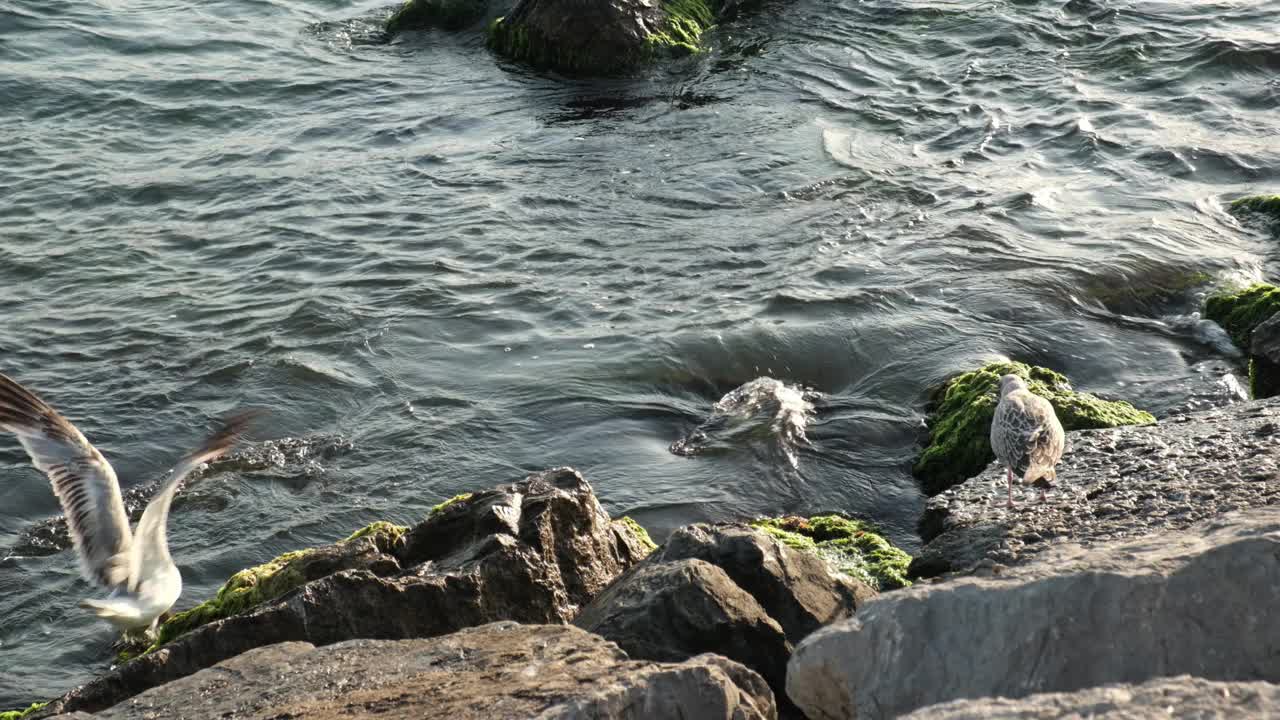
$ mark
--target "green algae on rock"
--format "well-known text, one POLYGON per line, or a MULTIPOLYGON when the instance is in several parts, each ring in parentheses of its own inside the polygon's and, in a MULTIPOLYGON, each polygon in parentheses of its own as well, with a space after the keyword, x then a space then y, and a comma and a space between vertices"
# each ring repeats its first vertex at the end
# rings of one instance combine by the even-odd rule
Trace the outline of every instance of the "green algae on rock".
POLYGON ((49 703, 47 702, 37 702, 24 709, 7 711, 0 711, 0 720, 19 720, 45 707, 49 703))
POLYGON ((450 498, 432 507, 428 514, 429 517, 442 511, 446 508, 456 503, 468 501, 473 495, 473 493, 461 493, 450 498))
POLYGON ((1093 429, 1155 423, 1154 416, 1123 401, 1109 401, 1072 389, 1066 377, 1054 371, 1017 362, 998 362, 954 377, 932 394, 929 416, 929 442, 913 467, 913 473, 923 484, 927 495, 935 495, 978 474, 994 460, 989 439, 990 425, 997 400, 999 378, 1005 374, 1015 374, 1026 380, 1031 391, 1049 400, 1065 430, 1093 429))
POLYGON ((1230 204, 1230 210, 1233 215, 1243 218, 1260 216, 1267 219, 1277 231, 1280 231, 1280 195, 1259 195, 1237 199, 1230 204))
POLYGON ((1253 330, 1280 312, 1280 287, 1263 283, 1259 283, 1238 291, 1219 293, 1208 298, 1205 303, 1204 316, 1222 326, 1237 346, 1249 356, 1249 371, 1250 391, 1254 400, 1280 395, 1280 367, 1264 358, 1251 354, 1253 330))
POLYGON ((814 552, 828 560, 836 569, 881 591, 905 587, 911 584, 905 575, 912 556, 891 544, 871 524, 834 515, 822 515, 809 518, 790 516, 757 520, 749 523, 793 549, 814 552))
POLYGON ((645 528, 628 515, 613 521, 628 528, 636 537, 641 545, 649 552, 658 548, 645 528))
POLYGON ((657 57, 686 55, 703 51, 703 35, 713 26, 715 16, 721 4, 718 0, 665 0, 656 4, 641 0, 619 0, 586 6, 561 4, 560 0, 519 0, 510 13, 493 21, 488 28, 488 46, 496 52, 513 60, 571 73, 607 74, 626 71, 641 66, 657 57))

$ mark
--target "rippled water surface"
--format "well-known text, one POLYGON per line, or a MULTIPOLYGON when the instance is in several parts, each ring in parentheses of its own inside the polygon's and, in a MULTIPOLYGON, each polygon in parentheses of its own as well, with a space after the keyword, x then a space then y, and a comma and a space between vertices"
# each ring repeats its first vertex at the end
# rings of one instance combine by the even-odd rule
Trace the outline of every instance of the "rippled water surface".
MULTIPOLYGON (((378 517, 409 523, 442 498, 560 464, 581 468, 610 509, 660 530, 694 520, 836 509, 875 519, 910 550, 922 497, 910 475, 928 386, 998 355, 1055 367, 1085 389, 1130 399, 1160 413, 1178 404, 1207 367, 1235 362, 1187 316, 1208 282, 1261 276, 1280 256, 1274 241, 1225 215, 1224 201, 1280 185, 1280 2, 950 2, 773 0, 717 31, 712 52, 627 79, 588 81, 540 73, 494 59, 476 32, 378 36, 388 5, 327 0, 103 0, 75 3, 0 0, 0 369, 45 394, 110 457, 126 486, 155 480, 226 411, 245 404, 272 408, 253 439, 341 435, 352 447, 305 465, 209 474, 178 502, 170 523, 173 551, 187 584, 179 609, 200 601, 236 570, 291 549, 333 540, 378 517), (668 448, 706 422, 723 395, 758 377, 776 378, 813 403, 792 461, 760 432, 719 437, 712 452, 678 454, 668 448)), ((106 668, 112 633, 74 605, 89 590, 69 554, 10 557, 0 564, 0 708, 52 696, 106 668)), ((0 440, 0 543, 11 548, 23 530, 58 511, 47 484, 11 438, 0 440)))

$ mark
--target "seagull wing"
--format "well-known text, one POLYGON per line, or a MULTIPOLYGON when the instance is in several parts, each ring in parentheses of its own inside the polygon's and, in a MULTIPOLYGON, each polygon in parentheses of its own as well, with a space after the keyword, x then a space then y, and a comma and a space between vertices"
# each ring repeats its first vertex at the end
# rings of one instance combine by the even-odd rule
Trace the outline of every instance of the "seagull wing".
POLYGON ((6 376, 0 373, 0 427, 15 434, 29 455, 33 465, 47 475, 64 511, 84 577, 106 588, 112 589, 127 583, 129 570, 129 551, 132 539, 115 472, 100 452, 92 446, 74 425, 34 394, 6 376))
POLYGON ((185 477, 201 465, 222 455, 228 451, 253 419, 260 414, 255 411, 245 411, 226 418, 221 428, 207 439, 201 446, 184 457, 149 502, 137 526, 130 574, 131 582, 130 591, 136 591, 139 583, 150 577, 154 570, 172 563, 168 550, 166 531, 167 517, 173 496, 185 477))

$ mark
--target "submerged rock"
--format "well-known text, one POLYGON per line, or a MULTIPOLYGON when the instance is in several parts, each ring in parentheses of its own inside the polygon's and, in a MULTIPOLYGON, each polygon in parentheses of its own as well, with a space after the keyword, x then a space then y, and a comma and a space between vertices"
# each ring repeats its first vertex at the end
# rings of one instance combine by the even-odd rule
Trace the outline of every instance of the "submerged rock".
POLYGON ((489 11, 489 0, 406 0, 402 6, 388 18, 385 28, 386 32, 393 35, 405 31, 439 28, 445 30, 460 30, 484 20, 489 11))
POLYGON ((1271 224, 1274 230, 1280 231, 1280 195, 1257 195, 1238 199, 1232 202, 1229 207, 1232 214, 1242 218, 1258 217, 1271 224))
POLYGON ((932 394, 929 412, 929 442, 913 467, 913 473, 923 483, 926 494, 935 495, 981 472, 994 458, 989 439, 990 424, 998 398, 999 378, 1005 374, 1014 374, 1026 380, 1032 392, 1050 401, 1065 430, 1091 429, 1155 423, 1155 418, 1150 413, 1137 409, 1128 402, 1103 400, 1091 394, 1073 390, 1066 377, 1051 370, 1015 362, 998 362, 953 378, 932 394))
POLYGON ((497 622, 430 639, 394 640, 353 640, 321 647, 305 642, 285 642, 255 649, 93 715, 104 720, 142 720, 146 718, 283 718, 317 720, 344 717, 449 718, 453 720, 504 720, 585 718, 643 720, 672 717, 772 720, 776 715, 772 694, 759 676, 735 662, 705 654, 677 664, 631 661, 616 645, 573 627, 497 622))
POLYGON ((904 716, 901 720, 1074 720, 1090 717, 1104 717, 1110 720, 1147 720, 1151 718, 1213 718, 1217 720, 1240 720, 1280 716, 1280 686, 1264 682, 1216 682, 1183 675, 1178 677, 1158 679, 1139 684, 1113 684, 1071 692, 1038 694, 1019 699, 987 698, 954 701, 926 707, 904 716))
POLYGON ((1280 394, 1280 361, 1276 360, 1280 352, 1276 338, 1277 330, 1273 321, 1280 315, 1280 288, 1273 285, 1259 283, 1239 291, 1216 294, 1206 299, 1204 316, 1221 325, 1229 334, 1236 346, 1249 353, 1249 369, 1250 391, 1254 399, 1271 397, 1280 394), (1259 328, 1263 335, 1255 338, 1254 334, 1259 328))
POLYGON ((588 483, 575 470, 562 468, 529 476, 525 480, 444 503, 407 533, 389 524, 374 524, 333 549, 295 552, 237 575, 211 602, 173 618, 177 638, 54 701, 48 711, 99 710, 149 688, 182 677, 254 647, 290 640, 323 645, 355 638, 405 638, 438 636, 466 627, 507 619, 531 623, 568 623, 585 604, 619 574, 650 552, 629 524, 612 521, 599 504, 588 483), (358 548, 368 549, 354 568, 340 569, 358 548), (317 578, 322 566, 340 570, 317 578), (235 608, 235 614, 223 617, 225 608, 235 608))
POLYGON ((1067 435, 1069 449, 1058 468, 1058 480, 1045 505, 1038 502, 1032 489, 1018 487, 1015 492, 1025 493, 1012 510, 1004 507, 1005 479, 1003 469, 992 465, 983 474, 930 499, 918 528, 925 545, 907 572, 912 577, 928 577, 949 573, 968 573, 1028 563, 1058 542, 1071 541, 1089 546, 1183 528, 1237 510, 1280 503, 1280 398, 1166 418, 1158 425, 1072 432, 1067 435))
MULTIPOLYGON (((834 570, 829 563, 810 550, 794 550, 764 532, 744 525, 717 525, 698 524, 676 530, 662 547, 640 564, 625 573, 586 606, 573 623, 619 644, 631 657, 665 661, 683 659, 710 652, 726 656, 759 672, 779 694, 784 689, 785 665, 794 644, 823 625, 848 616, 876 593, 871 587, 834 570)), ((780 709, 786 714, 790 704, 780 700, 780 709)))
POLYGON ((682 55, 699 52, 702 47, 702 36, 715 22, 722 5, 719 0, 526 0, 518 0, 511 11, 491 24, 488 31, 488 46, 506 57, 566 72, 604 74, 622 71, 639 66, 661 55, 682 55))
POLYGON ((958 699, 997 696, 1011 698, 1183 674, 1214 680, 1280 680, 1280 618, 1269 600, 1280 585, 1280 506, 1234 514, 1224 519, 1160 537, 1091 549, 1070 543, 998 578, 967 578, 916 587, 884 595, 861 608, 853 618, 824 627, 798 645, 787 668, 788 696, 813 720, 895 717, 927 705, 958 699))

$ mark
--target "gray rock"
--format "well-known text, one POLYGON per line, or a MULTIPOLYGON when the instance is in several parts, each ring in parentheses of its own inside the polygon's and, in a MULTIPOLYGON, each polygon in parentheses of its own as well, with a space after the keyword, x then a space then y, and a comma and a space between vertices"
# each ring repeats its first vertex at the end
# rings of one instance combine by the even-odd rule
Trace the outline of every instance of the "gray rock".
POLYGON ((792 648, 779 624, 769 617, 752 596, 737 586, 723 570, 702 560, 688 559, 669 562, 645 563, 629 571, 585 608, 574 624, 618 644, 630 657, 658 661, 679 661, 711 651, 758 671, 771 686, 781 691, 785 683, 786 663, 792 648))
POLYGON ((1280 508, 1265 508, 1236 514, 1180 532, 1094 549, 1068 543, 999 578, 964 578, 897 591, 867 604, 852 618, 821 629, 797 646, 788 667, 787 694, 812 719, 893 717, 927 705, 958 699, 994 696, 1017 697, 1184 674, 1215 680, 1280 681, 1280 618, 1271 602, 1280 592, 1280 508))
POLYGON ((677 664, 659 664, 629 660, 616 645, 573 627, 499 622, 431 639, 399 640, 353 640, 318 648, 302 641, 260 647, 176 681, 148 691, 94 716, 103 720, 197 719, 227 717, 250 719, 333 720, 337 718, 448 718, 452 720, 513 719, 567 720, 571 718, 630 719, 676 717, 766 720, 776 717, 772 695, 763 680, 743 666, 708 654, 677 664))
POLYGON ((1276 314, 1256 327, 1252 331, 1250 353, 1255 356, 1264 358, 1273 364, 1280 364, 1280 312, 1276 314))
POLYGON ((1263 682, 1215 682, 1187 676, 1154 680, 1138 685, 1111 685, 1066 693, 1049 693, 1033 695, 1022 699, 989 698, 955 701, 927 707, 904 716, 902 720, 1076 720, 1089 717, 1104 717, 1110 720, 1147 720, 1153 718, 1212 718, 1226 720, 1274 717, 1280 715, 1280 686, 1263 682))
POLYGON ((443 635, 465 627, 503 620, 537 623, 568 623, 588 600, 649 552, 627 524, 611 521, 580 474, 566 467, 533 475, 520 482, 482 492, 443 508, 409 531, 394 551, 403 571, 390 575, 356 568, 321 577, 248 612, 195 628, 155 651, 123 665, 53 702, 40 715, 79 710, 95 712, 163 683, 170 682, 256 647, 291 640, 323 645, 355 638, 410 638, 443 635))
POLYGON ((818 555, 789 548, 769 535, 742 524, 696 524, 676 530, 644 563, 670 562, 686 559, 704 560, 723 569, 735 584, 750 594, 782 628, 791 642, 796 643, 821 626, 851 615, 858 606, 874 597, 877 593, 867 584, 835 571, 818 555))
POLYGON ((1059 542, 1070 541, 1091 545, 1183 528, 1231 511, 1280 503, 1280 400, 1272 399, 1163 419, 1158 425, 1072 432, 1067 434, 1068 448, 1058 469, 1057 486, 1043 505, 1028 491, 1012 510, 1004 508, 1004 471, 993 465, 982 474, 929 499, 919 529, 926 544, 908 572, 913 578, 980 571, 983 563, 1010 566, 1023 564, 1059 542))

